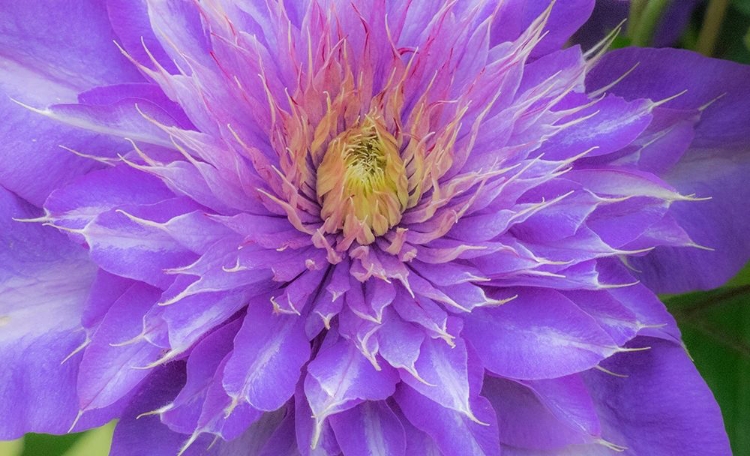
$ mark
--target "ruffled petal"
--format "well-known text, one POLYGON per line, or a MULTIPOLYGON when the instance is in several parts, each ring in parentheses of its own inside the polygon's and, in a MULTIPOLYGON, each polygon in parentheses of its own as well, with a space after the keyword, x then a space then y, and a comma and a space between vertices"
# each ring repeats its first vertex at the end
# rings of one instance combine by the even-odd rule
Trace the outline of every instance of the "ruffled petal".
MULTIPOLYGON (((23 219, 38 215, 34 209, 0 187, 0 295, 2 299, 0 306, 0 358, 3 368, 0 372, 0 439, 12 439, 29 432, 64 433, 71 427, 79 409, 75 387, 81 355, 75 355, 66 360, 84 341, 85 335, 80 325, 83 306, 96 273, 96 267, 86 259, 85 250, 67 240, 65 236, 50 228, 13 221, 12 217, 23 219)), ((115 415, 109 411, 93 420, 84 419, 79 428, 102 424, 115 415)))
POLYGON ((612 83, 638 64, 637 68, 609 91, 628 99, 647 97, 657 101, 683 93, 663 106, 674 109, 701 110, 700 120, 695 129, 695 138, 681 160, 662 176, 682 194, 712 198, 707 201, 674 203, 671 213, 696 244, 711 249, 662 247, 643 257, 634 259, 633 266, 642 271, 641 279, 656 292, 673 293, 719 287, 740 269, 750 257, 750 212, 741 210, 750 196, 746 181, 750 166, 750 68, 731 62, 706 58, 694 53, 669 49, 647 49, 631 48, 608 53, 587 78, 588 89, 593 89, 612 83))
POLYGON ((624 377, 616 376, 594 369, 583 376, 596 405, 599 416, 602 421, 602 434, 605 439, 615 444, 627 447, 626 455, 660 454, 699 455, 731 455, 728 439, 723 424, 720 410, 708 388, 683 348, 676 344, 652 338, 640 338, 631 343, 632 347, 651 347, 645 351, 619 354, 602 364, 606 369, 624 377))
POLYGON ((114 34, 110 26, 103 2, 95 0, 57 2, 53 0, 42 0, 33 2, 3 1, 0 5, 0 46, 4 49, 0 61, 0 116, 4 120, 0 128, 4 143, 0 157, 0 183, 40 207, 49 192, 75 176, 86 172, 96 166, 96 162, 78 157, 59 148, 60 144, 78 151, 94 150, 114 154, 124 149, 95 134, 81 132, 47 120, 14 103, 10 98, 37 108, 42 108, 52 103, 74 103, 78 93, 97 85, 123 82, 142 81, 142 76, 117 50, 113 43, 114 34))
POLYGON ((589 369, 616 352, 618 348, 613 339, 598 325, 594 319, 579 309, 573 302, 554 290, 529 289, 520 291, 518 298, 495 309, 473 311, 466 319, 465 338, 472 344, 487 370, 504 377, 520 379, 535 379, 554 378, 589 369))

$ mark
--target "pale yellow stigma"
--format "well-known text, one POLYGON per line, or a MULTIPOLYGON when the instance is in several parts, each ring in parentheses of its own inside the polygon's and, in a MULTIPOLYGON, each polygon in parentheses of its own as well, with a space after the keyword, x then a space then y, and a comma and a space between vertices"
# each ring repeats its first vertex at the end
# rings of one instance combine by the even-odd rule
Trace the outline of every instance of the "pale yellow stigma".
POLYGON ((399 146, 396 139, 377 118, 367 116, 361 124, 345 131, 331 141, 322 161, 317 170, 317 194, 321 207, 321 217, 324 221, 324 231, 331 233, 342 231, 345 237, 354 239, 362 245, 367 245, 399 223, 408 201, 408 183, 405 167, 399 153, 399 146))

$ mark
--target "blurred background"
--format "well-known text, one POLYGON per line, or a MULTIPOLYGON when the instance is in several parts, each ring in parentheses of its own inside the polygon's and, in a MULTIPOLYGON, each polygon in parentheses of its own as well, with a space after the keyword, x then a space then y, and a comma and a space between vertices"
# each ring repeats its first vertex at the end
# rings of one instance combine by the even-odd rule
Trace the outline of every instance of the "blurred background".
MULTIPOLYGON (((680 324, 687 348, 721 406, 735 456, 750 456, 750 264, 725 287, 714 291, 661 297, 680 324)), ((615 48, 630 46, 677 47, 690 49, 708 56, 750 64, 750 0, 599 0, 590 21, 574 36, 572 44, 579 44, 588 49, 621 25, 621 31, 611 45, 615 48)), ((60 436, 30 434, 13 442, 0 442, 0 456, 103 456, 108 455, 114 422, 104 427, 79 434, 60 436)))

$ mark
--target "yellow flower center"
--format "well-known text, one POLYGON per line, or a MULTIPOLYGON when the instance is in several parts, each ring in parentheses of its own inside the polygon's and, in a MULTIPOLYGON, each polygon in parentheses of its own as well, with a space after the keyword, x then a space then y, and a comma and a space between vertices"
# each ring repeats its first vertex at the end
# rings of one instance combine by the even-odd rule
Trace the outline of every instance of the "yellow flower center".
POLYGON ((317 171, 317 194, 321 207, 321 217, 324 221, 324 231, 331 233, 342 231, 345 238, 355 238, 361 245, 367 245, 399 223, 408 201, 408 183, 404 164, 400 156, 398 141, 377 118, 368 116, 361 124, 345 131, 331 141, 317 171))

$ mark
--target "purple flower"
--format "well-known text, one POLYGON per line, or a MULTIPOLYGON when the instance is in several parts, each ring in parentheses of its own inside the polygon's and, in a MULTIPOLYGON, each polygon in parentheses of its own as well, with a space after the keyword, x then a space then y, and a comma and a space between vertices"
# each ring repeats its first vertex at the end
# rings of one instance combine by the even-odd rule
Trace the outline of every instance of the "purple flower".
POLYGON ((750 68, 674 50, 628 49, 608 54, 561 47, 592 12, 593 0, 427 1, 96 0, 19 2, 2 0, 0 6, 2 148, 0 154, 0 338, 0 439, 26 433, 80 431, 119 417, 112 450, 113 455, 534 455, 587 454, 730 455, 718 407, 684 351, 676 324, 654 294, 719 286, 750 257, 747 174, 750 170, 750 68))

